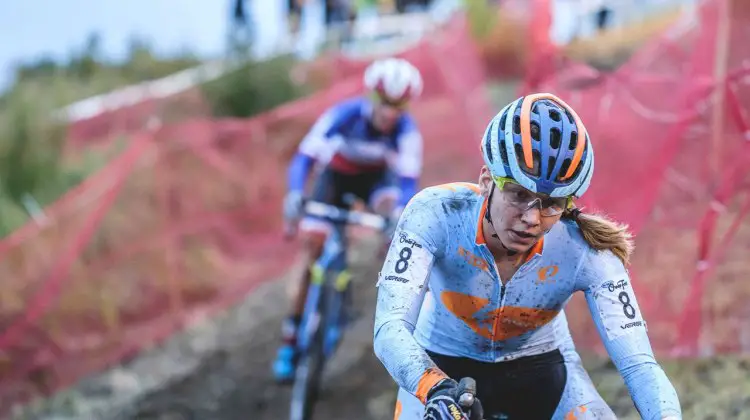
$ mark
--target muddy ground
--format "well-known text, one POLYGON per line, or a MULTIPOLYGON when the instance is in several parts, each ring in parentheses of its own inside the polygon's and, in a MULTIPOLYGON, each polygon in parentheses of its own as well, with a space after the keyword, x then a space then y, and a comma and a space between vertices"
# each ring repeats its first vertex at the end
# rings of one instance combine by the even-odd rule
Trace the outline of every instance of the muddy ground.
MULTIPOLYGON (((213 355, 194 374, 140 401, 132 419, 265 419, 282 419, 287 417, 290 387, 275 385, 269 369, 278 344, 279 326, 285 311, 289 278, 277 283, 269 285, 249 300, 265 301, 264 316, 266 320, 247 333, 238 333, 237 340, 232 346, 213 355)), ((372 349, 372 333, 377 267, 369 265, 360 259, 354 263, 355 288, 354 303, 358 318, 347 332, 326 376, 322 400, 316 413, 322 419, 364 419, 371 420, 389 418, 395 399, 395 386, 378 360, 374 357, 372 349)))

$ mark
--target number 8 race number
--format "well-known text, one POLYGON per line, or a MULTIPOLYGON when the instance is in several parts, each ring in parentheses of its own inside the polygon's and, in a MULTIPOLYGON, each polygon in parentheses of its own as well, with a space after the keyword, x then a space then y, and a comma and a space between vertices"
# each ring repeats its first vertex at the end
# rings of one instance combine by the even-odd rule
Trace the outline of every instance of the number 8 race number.
POLYGON ((408 268, 409 264, 409 260, 412 255, 412 249, 408 246, 402 248, 399 253, 400 258, 396 261, 395 268, 396 273, 401 274, 405 272, 408 268))
POLYGON ((623 311, 626 317, 633 320, 636 316, 636 309, 631 305, 630 296, 624 291, 619 293, 618 299, 623 305, 623 311))

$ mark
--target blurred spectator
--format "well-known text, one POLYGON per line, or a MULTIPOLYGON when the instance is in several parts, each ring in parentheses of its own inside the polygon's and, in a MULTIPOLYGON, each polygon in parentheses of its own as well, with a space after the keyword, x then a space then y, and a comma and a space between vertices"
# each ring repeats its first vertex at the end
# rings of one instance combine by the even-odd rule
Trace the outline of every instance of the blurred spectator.
POLYGON ((352 14, 352 5, 350 0, 325 0, 326 16, 326 24, 328 25, 337 24, 348 21, 352 14))
POLYGON ((405 13, 423 11, 427 9, 431 4, 433 0, 396 0, 396 8, 399 13, 405 13))
POLYGON ((251 8, 246 5, 246 0, 233 0, 232 12, 230 30, 230 45, 232 49, 236 49, 240 47, 245 46, 252 42, 253 32, 251 25, 252 25, 252 17, 250 13, 251 8))
POLYGON ((289 29, 291 33, 296 34, 299 30, 301 18, 303 0, 287 0, 289 29))
POLYGON ((353 0, 325 0, 325 24, 335 35, 337 42, 347 42, 351 40, 356 13, 354 7, 353 0))
POLYGON ((610 22, 611 10, 606 4, 602 4, 599 9, 595 14, 596 26, 598 31, 602 31, 606 29, 610 22))

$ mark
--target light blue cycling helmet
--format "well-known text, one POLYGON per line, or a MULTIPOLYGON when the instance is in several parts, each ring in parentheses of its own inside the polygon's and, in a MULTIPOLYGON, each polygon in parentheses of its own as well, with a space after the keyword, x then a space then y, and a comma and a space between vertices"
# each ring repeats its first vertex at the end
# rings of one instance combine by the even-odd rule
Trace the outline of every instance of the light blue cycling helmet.
POLYGON ((530 191, 547 194, 552 197, 581 197, 589 187, 594 169, 594 152, 587 131, 575 111, 557 96, 547 93, 540 93, 522 97, 509 104, 491 120, 486 130, 481 146, 484 161, 493 177, 510 178, 530 191))

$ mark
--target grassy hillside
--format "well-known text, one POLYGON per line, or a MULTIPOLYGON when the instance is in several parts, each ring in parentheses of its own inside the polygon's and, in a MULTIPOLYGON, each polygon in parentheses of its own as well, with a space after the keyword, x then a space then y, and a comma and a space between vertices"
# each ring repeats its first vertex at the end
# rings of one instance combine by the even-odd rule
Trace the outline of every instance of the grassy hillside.
MULTIPOLYGON (((100 51, 100 38, 92 34, 82 46, 61 59, 42 57, 19 64, 15 70, 15 81, 0 97, 0 239, 27 222, 31 214, 49 204, 100 168, 120 150, 124 141, 105 149, 71 151, 64 148, 67 132, 66 124, 51 118, 53 111, 72 102, 136 83, 160 78, 199 64, 200 60, 187 51, 169 55, 157 55, 146 42, 135 39, 131 42, 125 59, 117 62, 106 59, 100 51)), ((242 63, 237 70, 202 87, 201 92, 213 114, 220 117, 248 117, 298 97, 308 91, 292 82, 289 77, 290 70, 296 63, 292 57, 282 57, 265 62, 254 62, 245 57, 235 56, 242 63)))

